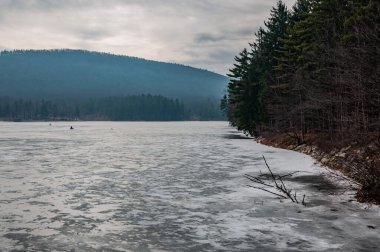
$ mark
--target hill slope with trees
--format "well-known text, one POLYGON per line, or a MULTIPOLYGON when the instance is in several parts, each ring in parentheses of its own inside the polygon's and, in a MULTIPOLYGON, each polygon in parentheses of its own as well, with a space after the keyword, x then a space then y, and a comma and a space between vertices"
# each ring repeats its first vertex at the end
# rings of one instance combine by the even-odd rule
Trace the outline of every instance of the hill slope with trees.
POLYGON ((138 58, 78 50, 36 50, 19 51, 5 51, 0 53, 0 93, 4 96, 35 98, 90 97, 100 97, 118 95, 129 95, 147 93, 168 96, 174 98, 209 97, 220 97, 229 80, 224 76, 204 70, 181 65, 146 60, 138 58))
POLYGON ((212 72, 187 66, 153 61, 131 57, 79 50, 17 50, 13 51, 4 51, 0 53, 0 96, 15 99, 38 101, 41 103, 43 99, 53 103, 70 102, 81 106, 90 99, 100 99, 108 97, 120 97, 147 94, 155 96, 163 96, 169 99, 178 99, 184 102, 188 119, 219 120, 224 118, 220 112, 218 106, 219 100, 227 86, 228 78, 212 72))

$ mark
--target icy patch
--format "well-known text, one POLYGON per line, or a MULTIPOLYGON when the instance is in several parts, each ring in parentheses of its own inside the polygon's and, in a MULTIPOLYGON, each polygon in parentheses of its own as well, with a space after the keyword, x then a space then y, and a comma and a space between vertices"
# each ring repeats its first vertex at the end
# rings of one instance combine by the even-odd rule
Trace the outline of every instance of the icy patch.
POLYGON ((276 251, 376 251, 380 249, 380 212, 378 207, 363 205, 353 201, 352 192, 344 190, 345 185, 329 177, 325 169, 315 164, 313 159, 303 154, 260 145, 238 133, 222 122, 136 123, 71 122, 67 123, 53 123, 53 127, 45 123, 0 123, 0 250, 109 251, 276 251), (297 191, 300 196, 305 194, 307 206, 297 205, 262 191, 246 187, 250 183, 243 174, 262 175, 264 179, 268 172, 262 158, 263 154, 266 158, 273 171, 278 174, 285 174, 296 171, 300 172, 283 180, 287 186, 297 191), (71 124, 76 130, 67 130, 71 124))

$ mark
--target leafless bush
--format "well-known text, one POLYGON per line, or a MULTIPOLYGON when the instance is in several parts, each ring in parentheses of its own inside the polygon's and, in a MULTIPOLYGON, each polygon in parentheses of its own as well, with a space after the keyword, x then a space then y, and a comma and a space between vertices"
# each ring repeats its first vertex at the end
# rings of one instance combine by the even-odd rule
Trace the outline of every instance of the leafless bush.
POLYGON ((380 159, 377 155, 376 158, 371 159, 364 162, 354 159, 351 166, 352 167, 351 174, 352 178, 360 184, 362 188, 358 192, 357 197, 359 201, 368 201, 378 203, 380 203, 380 159))

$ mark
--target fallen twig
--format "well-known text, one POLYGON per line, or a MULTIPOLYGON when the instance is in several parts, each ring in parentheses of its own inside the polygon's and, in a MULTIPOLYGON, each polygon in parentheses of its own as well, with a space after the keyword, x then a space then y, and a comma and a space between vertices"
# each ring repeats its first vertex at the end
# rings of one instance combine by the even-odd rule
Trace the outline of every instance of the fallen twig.
MULTIPOLYGON (((267 168, 269 170, 271 179, 274 184, 272 184, 265 182, 261 178, 252 176, 252 175, 245 174, 245 177, 254 183, 256 183, 270 188, 274 188, 281 193, 278 193, 274 192, 262 187, 252 186, 253 185, 248 185, 249 187, 261 190, 272 194, 282 198, 285 199, 290 199, 292 202, 299 203, 296 192, 292 193, 292 190, 287 188, 283 180, 284 177, 292 176, 296 173, 301 172, 299 171, 293 172, 282 176, 276 175, 273 173, 264 156, 263 157, 264 161, 267 168)), ((305 206, 306 205, 305 200, 305 195, 303 195, 303 198, 301 204, 305 206)), ((258 176, 262 176, 262 173, 261 175, 258 176)))

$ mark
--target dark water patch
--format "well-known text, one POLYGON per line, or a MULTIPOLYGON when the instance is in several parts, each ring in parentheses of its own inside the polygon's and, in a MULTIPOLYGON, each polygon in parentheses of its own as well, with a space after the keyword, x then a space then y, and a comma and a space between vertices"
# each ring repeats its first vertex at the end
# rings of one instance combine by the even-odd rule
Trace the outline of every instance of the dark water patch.
POLYGON ((293 248, 295 252, 296 251, 308 251, 313 247, 311 243, 310 242, 306 240, 300 239, 301 240, 293 241, 289 241, 286 243, 289 249, 286 250, 288 251, 292 251, 293 248))
POLYGON ((10 176, 9 179, 21 180, 22 179, 26 177, 24 176, 10 176))
POLYGON ((46 217, 41 215, 37 215, 35 219, 32 220, 35 222, 40 222, 38 221, 49 219, 46 217))
POLYGON ((17 233, 19 232, 15 233, 14 232, 10 233, 6 233, 4 236, 5 238, 17 241, 19 243, 24 243, 30 240, 30 238, 32 235, 28 233, 17 233))
POLYGON ((76 235, 81 234, 86 234, 96 228, 98 224, 102 223, 104 221, 97 219, 90 218, 83 216, 67 216, 62 218, 60 221, 63 222, 63 226, 57 229, 58 230, 62 233, 67 234, 72 234, 76 235))
POLYGON ((328 179, 321 175, 300 175, 302 176, 288 177, 287 177, 282 180, 286 181, 290 181, 305 184, 307 184, 308 188, 315 191, 319 191, 329 193, 333 193, 338 191, 342 189, 342 188, 328 180, 328 179))
POLYGON ((225 134, 221 136, 226 139, 248 139, 246 140, 250 139, 249 140, 255 139, 254 138, 246 136, 239 134, 225 134))
POLYGON ((1 216, 1 220, 5 220, 5 222, 15 222, 17 218, 18 219, 21 219, 23 216, 15 214, 9 214, 11 215, 7 215, 1 216))
POLYGON ((309 207, 322 206, 326 206, 331 205, 331 201, 330 201, 327 199, 318 199, 314 198, 310 199, 306 194, 305 202, 306 200, 306 206, 309 207))
POLYGON ((31 205, 46 206, 54 206, 54 204, 48 202, 36 201, 28 201, 30 202, 26 202, 31 205))
MULTIPOLYGON (((339 219, 339 216, 335 215, 321 215, 319 218, 330 221, 334 221, 339 219)), ((334 227, 333 229, 336 231, 337 231, 337 228, 334 227)))
POLYGON ((25 231, 25 233, 30 233, 32 229, 28 228, 21 227, 19 228, 8 228, 8 232, 9 231, 12 233, 23 233, 19 231, 25 231))
POLYGON ((377 237, 370 237, 363 239, 359 239, 357 242, 356 240, 358 249, 357 251, 361 252, 374 251, 380 251, 379 241, 375 238, 377 237))
POLYGON ((86 211, 92 208, 93 206, 89 203, 83 203, 78 206, 76 207, 73 207, 74 210, 77 210, 86 211))
POLYGON ((22 192, 18 190, 9 190, 11 191, 6 191, 5 193, 13 194, 17 194, 22 192))

